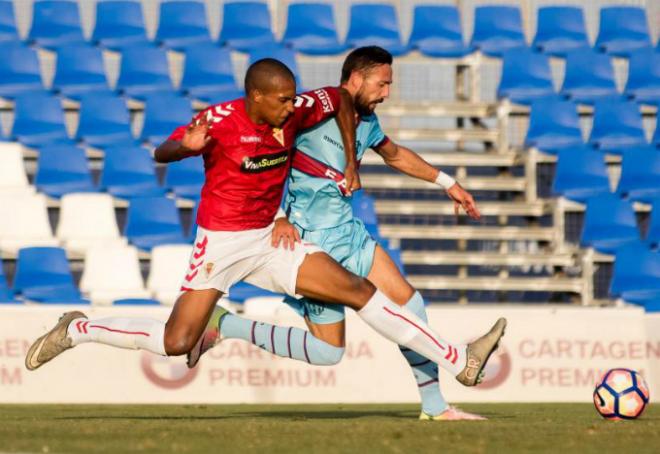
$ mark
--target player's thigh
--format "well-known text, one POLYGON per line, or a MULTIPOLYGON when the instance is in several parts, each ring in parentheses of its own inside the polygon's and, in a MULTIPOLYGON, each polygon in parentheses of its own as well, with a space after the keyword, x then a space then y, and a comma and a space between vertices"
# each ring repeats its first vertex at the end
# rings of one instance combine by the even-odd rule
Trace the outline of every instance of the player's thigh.
POLYGON ((310 332, 317 338, 327 343, 336 347, 345 347, 345 321, 343 320, 333 323, 316 323, 311 321, 309 317, 305 317, 305 320, 310 332))
POLYGON ((368 278, 377 288, 398 305, 405 305, 411 298, 415 291, 402 274, 395 263, 381 246, 377 245, 374 254, 373 263, 368 278))
POLYGON ((185 354, 191 350, 203 332, 214 309, 218 300, 223 294, 216 289, 205 289, 203 290, 190 290, 181 294, 175 304, 165 327, 165 349, 167 354, 173 356, 185 354))

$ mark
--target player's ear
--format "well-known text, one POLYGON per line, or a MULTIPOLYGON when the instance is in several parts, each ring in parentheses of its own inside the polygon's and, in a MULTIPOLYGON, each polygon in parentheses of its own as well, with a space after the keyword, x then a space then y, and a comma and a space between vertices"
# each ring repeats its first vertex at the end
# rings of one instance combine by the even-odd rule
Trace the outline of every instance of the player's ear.
POLYGON ((248 96, 253 102, 257 103, 261 103, 263 99, 263 94, 260 90, 255 88, 249 92, 248 96))

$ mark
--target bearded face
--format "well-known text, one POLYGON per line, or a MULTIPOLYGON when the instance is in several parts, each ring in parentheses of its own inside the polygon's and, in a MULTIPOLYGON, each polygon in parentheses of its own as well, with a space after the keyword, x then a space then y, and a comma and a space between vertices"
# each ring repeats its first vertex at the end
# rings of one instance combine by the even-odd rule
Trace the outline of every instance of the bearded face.
POLYGON ((360 116, 367 116, 373 114, 378 104, 382 103, 389 96, 390 86, 392 82, 392 69, 390 65, 379 65, 365 71, 361 79, 361 83, 355 97, 355 109, 360 116))

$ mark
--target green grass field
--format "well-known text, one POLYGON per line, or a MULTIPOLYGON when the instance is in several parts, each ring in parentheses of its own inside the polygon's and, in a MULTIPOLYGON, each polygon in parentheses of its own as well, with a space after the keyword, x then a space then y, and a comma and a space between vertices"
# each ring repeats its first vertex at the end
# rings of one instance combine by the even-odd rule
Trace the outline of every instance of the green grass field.
POLYGON ((199 405, 127 406, 95 405, 0 405, 0 452, 48 452, 52 453, 127 452, 258 452, 262 454, 301 452, 396 452, 400 453, 453 452, 544 452, 559 453, 660 452, 660 407, 651 406, 639 421, 611 422, 602 420, 589 404, 464 404, 463 408, 479 412, 491 419, 483 422, 417 422, 417 407, 413 405, 230 405, 223 406, 199 405))

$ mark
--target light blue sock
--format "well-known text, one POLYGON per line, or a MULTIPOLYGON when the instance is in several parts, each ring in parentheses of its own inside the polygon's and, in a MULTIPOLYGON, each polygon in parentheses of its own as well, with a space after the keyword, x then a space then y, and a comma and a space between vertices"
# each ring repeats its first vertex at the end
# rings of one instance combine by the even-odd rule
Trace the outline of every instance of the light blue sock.
MULTIPOLYGON (((422 402, 422 411, 427 414, 434 416, 440 414, 448 408, 448 404, 445 400, 440 390, 438 376, 438 366, 430 360, 409 349, 399 346, 400 350, 412 369, 419 391, 422 402)), ((423 298, 417 290, 405 306, 421 319, 426 322, 428 322, 423 298)))
POLYGON ((341 360, 345 349, 341 347, 336 347, 317 338, 308 331, 293 327, 283 327, 242 318, 233 314, 227 314, 220 320, 220 328, 223 337, 243 339, 269 352, 282 357, 287 357, 307 362, 316 365, 335 365, 341 360))

